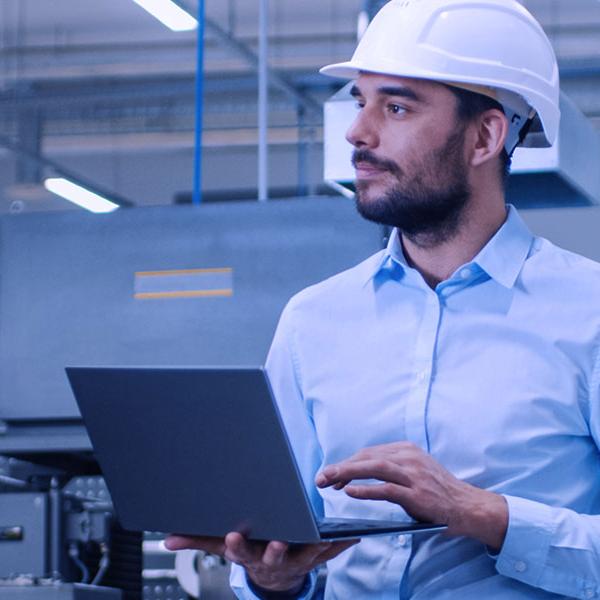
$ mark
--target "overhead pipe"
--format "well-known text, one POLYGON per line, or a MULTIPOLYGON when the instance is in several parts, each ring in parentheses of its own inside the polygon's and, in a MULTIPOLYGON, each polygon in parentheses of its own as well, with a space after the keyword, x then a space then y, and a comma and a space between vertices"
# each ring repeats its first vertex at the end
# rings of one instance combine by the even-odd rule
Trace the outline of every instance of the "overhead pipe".
POLYGON ((205 0, 198 0, 198 15, 196 67, 195 114, 194 168, 193 197, 192 195, 193 204, 199 206, 202 200, 202 132, 204 105, 204 44, 205 22, 205 0))
POLYGON ((258 76, 258 200, 264 202, 268 200, 268 176, 269 170, 268 147, 268 52, 269 45, 268 40, 269 10, 268 0, 260 0, 259 19, 259 53, 258 76))

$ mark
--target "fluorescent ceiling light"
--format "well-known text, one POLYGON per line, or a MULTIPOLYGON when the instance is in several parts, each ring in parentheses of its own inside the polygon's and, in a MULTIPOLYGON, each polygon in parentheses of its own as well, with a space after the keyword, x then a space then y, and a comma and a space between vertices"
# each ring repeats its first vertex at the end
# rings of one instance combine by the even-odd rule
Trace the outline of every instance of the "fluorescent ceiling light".
POLYGON ((103 197, 65 178, 49 178, 44 181, 44 185, 47 190, 94 213, 106 213, 111 212, 119 208, 118 204, 114 203, 103 197))
POLYGON ((171 0, 132 0, 135 2, 172 30, 175 31, 189 31, 195 29, 198 25, 197 20, 171 0))

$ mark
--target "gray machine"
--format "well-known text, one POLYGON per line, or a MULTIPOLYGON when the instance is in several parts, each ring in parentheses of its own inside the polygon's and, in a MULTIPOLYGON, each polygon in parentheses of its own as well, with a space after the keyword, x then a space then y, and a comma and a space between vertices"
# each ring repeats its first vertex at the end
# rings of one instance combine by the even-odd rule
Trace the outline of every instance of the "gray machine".
MULTIPOLYGON (((317 199, 179 207, 139 208, 101 216, 79 213, 6 215, 0 219, 0 534, 0 598, 100 600, 111 598, 179 600, 187 596, 175 579, 174 556, 162 553, 154 535, 126 532, 119 528, 64 373, 65 365, 231 365, 263 363, 279 314, 289 297, 302 288, 353 265, 382 247, 386 232, 356 216, 352 203, 341 198, 317 199)), ((600 208, 532 210, 523 214, 533 230, 561 245, 600 261, 600 208)), ((226 587, 225 565, 206 556, 197 567, 207 581, 200 598, 204 600, 231 597, 226 587)))
MULTIPOLYGON (((293 293, 356 263, 382 246, 382 230, 357 218, 352 204, 340 199, 275 201, 266 205, 250 202, 203 206, 144 208, 100 216, 80 213, 6 216, 0 220, 0 324, 0 457, 0 501, 1 527, 11 539, 0 541, 0 581, 20 584, 18 594, 25 588, 49 591, 74 582, 95 583, 87 592, 111 586, 122 590, 124 600, 181 600, 185 595, 175 579, 174 557, 160 551, 152 534, 123 532, 117 525, 63 368, 70 364, 187 365, 262 364, 281 309, 293 293)), ((206 556, 196 567, 203 575, 202 599, 231 597, 226 585, 225 565, 206 556)), ((16 585, 0 588, 2 599, 17 591, 16 585)))

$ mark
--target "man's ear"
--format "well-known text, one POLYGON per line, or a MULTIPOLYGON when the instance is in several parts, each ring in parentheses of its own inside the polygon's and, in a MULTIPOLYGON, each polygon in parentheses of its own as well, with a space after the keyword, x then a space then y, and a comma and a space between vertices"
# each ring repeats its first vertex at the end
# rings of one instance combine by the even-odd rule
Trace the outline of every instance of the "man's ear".
POLYGON ((476 123, 477 128, 476 132, 475 145, 471 157, 471 165, 475 167, 479 166, 499 156, 504 148, 506 137, 508 133, 508 122, 506 117, 503 112, 497 109, 490 109, 481 114, 476 123))

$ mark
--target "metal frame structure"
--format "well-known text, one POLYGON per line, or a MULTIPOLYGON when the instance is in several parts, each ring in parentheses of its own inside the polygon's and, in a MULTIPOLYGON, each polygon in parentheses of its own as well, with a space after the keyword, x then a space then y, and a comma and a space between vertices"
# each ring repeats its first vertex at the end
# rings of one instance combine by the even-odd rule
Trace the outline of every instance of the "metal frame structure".
MULTIPOLYGON (((110 47, 95 41, 89 45, 62 48, 56 53, 51 46, 5 48, 7 66, 20 65, 17 72, 8 71, 7 87, 0 92, 0 121, 3 120, 4 135, 19 148, 37 155, 34 160, 22 153, 17 161, 17 183, 35 182, 49 157, 60 167, 64 159, 55 157, 64 147, 69 152, 81 142, 83 152, 111 152, 111 139, 146 131, 134 141, 132 136, 125 142, 142 150, 145 143, 153 143, 153 152, 160 146, 157 136, 164 136, 172 147, 195 149, 194 199, 210 177, 202 177, 201 164, 214 160, 215 153, 209 149, 218 132, 223 145, 232 144, 237 149, 256 144, 260 155, 257 181, 264 197, 264 173, 269 171, 267 132, 272 146, 279 139, 279 126, 289 128, 286 142, 290 153, 295 143, 296 163, 291 169, 297 172, 297 189, 300 195, 315 192, 316 179, 308 174, 317 172, 309 167, 309 149, 320 150, 321 103, 335 89, 336 81, 328 81, 316 74, 319 53, 325 54, 334 45, 344 56, 355 42, 348 25, 326 42, 323 32, 316 35, 314 44, 259 30, 240 33, 232 15, 229 25, 206 16, 199 20, 206 33, 205 69, 198 78, 191 59, 195 55, 192 37, 183 37, 181 41, 164 37, 157 44, 121 42, 110 47), (304 52, 310 43, 314 66, 293 67, 283 75, 280 65, 288 58, 304 52), (267 65, 268 101, 256 98, 257 88, 263 89, 264 76, 255 77, 267 65), (47 76, 34 67, 44 56, 54 56, 47 76), (148 55, 152 70, 136 70, 148 55), (195 98, 205 98, 199 119, 195 98), (119 63, 118 57, 131 56, 131 63, 119 63), (180 142, 169 141, 172 131, 180 142), (115 60, 115 78, 111 76, 111 66, 115 60), (260 51, 261 44, 267 42, 267 51, 260 51), (205 143, 193 143, 193 135, 205 143), (198 94, 196 87, 201 84, 203 93, 198 94), (169 57, 155 61, 163 53, 169 57), (262 124, 257 128, 256 114, 262 124)), ((596 57, 575 56, 570 50, 561 59, 562 85, 590 117, 600 118, 597 90, 600 83, 600 66, 596 57)), ((560 48, 570 48, 579 34, 589 40, 597 30, 595 23, 565 19, 558 25, 549 19, 549 32, 560 48)), ((199 17, 201 0, 178 0, 180 4, 199 17)), ((372 13, 382 4, 382 0, 360 0, 365 11, 372 13)), ((98 174, 79 168, 91 185, 98 174)), ((129 145, 114 152, 128 152, 129 145)), ((278 163, 271 155, 271 166, 278 163)))

